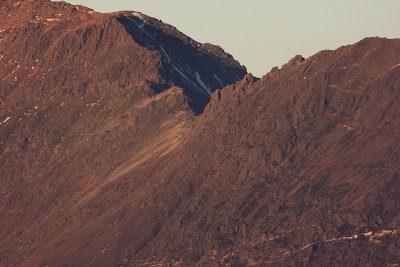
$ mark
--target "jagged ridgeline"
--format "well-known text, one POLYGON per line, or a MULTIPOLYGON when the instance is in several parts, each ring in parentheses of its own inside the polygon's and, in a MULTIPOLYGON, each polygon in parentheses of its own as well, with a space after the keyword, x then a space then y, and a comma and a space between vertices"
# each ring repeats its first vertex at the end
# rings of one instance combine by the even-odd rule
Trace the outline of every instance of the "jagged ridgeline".
POLYGON ((2 45, 2 61, 5 67, 1 69, 2 81, 2 109, 14 109, 10 94, 12 90, 15 97, 24 98, 24 104, 28 106, 38 98, 57 96, 66 97, 71 96, 96 98, 133 90, 134 85, 148 84, 155 93, 164 91, 173 86, 180 86, 188 98, 190 106, 196 113, 200 113, 208 102, 211 92, 242 79, 247 70, 219 47, 208 44, 201 44, 184 35, 172 26, 136 12, 121 12, 109 14, 102 14, 81 6, 74 6, 61 2, 41 1, 6 1, 1 5, 2 19, 1 23, 2 45), (20 45, 5 46, 12 42, 20 45))
POLYGON ((260 79, 246 73, 246 69, 218 46, 198 43, 171 26, 137 12, 98 13, 86 7, 42 0, 30 1, 6 1, 0 4, 0 266, 333 266, 395 266, 400 263, 400 177, 400 129, 400 39, 369 38, 333 51, 322 51, 306 59, 298 55, 281 68, 275 68, 260 79))

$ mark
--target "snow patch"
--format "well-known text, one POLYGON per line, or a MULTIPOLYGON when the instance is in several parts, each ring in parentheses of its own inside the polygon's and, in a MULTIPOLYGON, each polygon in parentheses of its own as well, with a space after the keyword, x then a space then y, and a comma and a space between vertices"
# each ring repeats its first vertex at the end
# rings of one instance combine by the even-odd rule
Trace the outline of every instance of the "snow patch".
POLYGON ((163 53, 167 55, 167 54, 162 45, 160 45, 160 49, 163 53))
POLYGON ((213 74, 214 78, 219 82, 222 87, 224 86, 224 85, 220 78, 215 74, 213 74))
POLYGON ((192 83, 190 79, 177 67, 176 67, 173 63, 172 66, 184 79, 190 83, 192 83))
MULTIPOLYGON (((171 65, 174 70, 183 78, 184 82, 193 87, 203 92, 209 96, 212 94, 210 89, 202 79, 199 73, 195 71, 191 70, 189 66, 187 66, 184 68, 180 67, 179 61, 171 65), (195 78, 195 81, 192 79, 195 78)), ((132 15, 140 19, 140 23, 137 19, 129 16, 125 16, 126 19, 130 21, 134 25, 144 34, 144 41, 147 41, 147 46, 154 51, 156 47, 162 54, 168 58, 170 57, 165 49, 162 44, 155 39, 144 27, 146 23, 145 18, 141 13, 136 12, 132 12, 132 15)), ((214 75, 215 78, 221 85, 223 88, 223 82, 217 77, 219 76, 214 75)), ((128 28, 131 25, 127 25, 128 28)))
POLYGON ((400 63, 398 64, 397 64, 391 67, 391 68, 384 72, 374 79, 375 82, 377 80, 387 73, 396 68, 400 67, 400 63))
POLYGON ((202 87, 209 96, 213 95, 212 94, 210 90, 207 85, 203 82, 199 73, 197 72, 195 72, 196 77, 195 77, 200 86, 202 87))
POLYGON ((310 243, 304 246, 299 250, 302 250, 307 249, 307 248, 316 244, 327 243, 344 240, 352 240, 357 239, 362 236, 368 237, 369 241, 377 242, 376 241, 378 240, 375 240, 385 236, 397 234, 399 232, 396 230, 384 230, 382 231, 377 233, 369 232, 358 234, 360 235, 355 234, 352 236, 347 236, 336 238, 324 240, 320 242, 312 243, 310 243))
POLYGON ((141 13, 137 12, 132 12, 132 15, 141 19, 141 20, 145 20, 145 18, 141 13))
POLYGON ((0 123, 0 125, 5 124, 9 119, 10 121, 11 117, 7 117, 4 121, 3 119, 3 122, 0 123))
MULTIPOLYGON (((163 52, 163 54, 169 58, 169 56, 161 44, 154 39, 144 28, 145 22, 146 21, 142 20, 142 24, 138 24, 134 19, 128 16, 126 18, 130 21, 134 23, 153 43, 157 45, 159 49, 163 52)), ((148 43, 148 46, 152 49, 154 50, 155 48, 153 44, 148 43)))
POLYGON ((346 130, 354 130, 355 128, 346 124, 342 124, 338 126, 348 129, 346 130))
POLYGON ((154 40, 148 33, 144 30, 145 20, 141 19, 142 20, 142 24, 138 24, 134 19, 128 16, 125 17, 132 22, 139 28, 147 35, 154 40))
POLYGON ((171 64, 174 69, 175 70, 181 75, 188 84, 200 90, 205 93, 209 96, 212 94, 210 90, 201 78, 199 73, 197 72, 195 72, 195 78, 200 87, 193 83, 193 79, 189 79, 182 69, 178 68, 176 65, 172 64, 171 64))

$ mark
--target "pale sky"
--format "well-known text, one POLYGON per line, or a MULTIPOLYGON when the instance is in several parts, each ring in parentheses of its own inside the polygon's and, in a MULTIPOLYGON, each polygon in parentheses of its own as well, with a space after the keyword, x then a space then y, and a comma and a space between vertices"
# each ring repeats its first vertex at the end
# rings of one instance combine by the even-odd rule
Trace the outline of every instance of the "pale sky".
POLYGON ((343 45, 354 43, 366 37, 377 36, 391 38, 400 38, 400 0, 261 0, 205 0, 199 1, 187 0, 69 0, 73 4, 80 4, 101 12, 108 12, 124 10, 131 10, 138 11, 161 20, 176 27, 185 34, 199 42, 207 42, 221 46, 225 51, 233 55, 239 62, 247 67, 248 71, 259 77, 267 73, 274 66, 280 66, 297 54, 308 57, 321 50, 328 49, 335 49, 343 45))

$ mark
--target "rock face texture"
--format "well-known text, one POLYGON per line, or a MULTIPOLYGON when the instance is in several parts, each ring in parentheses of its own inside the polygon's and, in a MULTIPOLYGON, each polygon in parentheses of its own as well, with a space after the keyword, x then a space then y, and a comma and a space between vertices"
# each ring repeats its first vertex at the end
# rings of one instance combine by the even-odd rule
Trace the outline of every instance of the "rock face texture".
MULTIPOLYGON (((142 166, 141 162, 151 162, 157 167, 157 159, 167 156, 182 140, 182 134, 197 113, 201 113, 209 100, 211 92, 243 78, 247 71, 219 47, 195 42, 172 27, 147 16, 133 12, 102 14, 81 6, 75 6, 60 2, 38 1, 2 1, 0 5, 0 206, 0 264, 40 264, 42 255, 52 255, 40 250, 45 243, 54 248, 52 242, 63 240, 60 244, 69 239, 56 238, 62 231, 53 229, 67 208, 74 202, 79 211, 83 208, 90 199, 115 179, 120 179, 130 172, 136 172, 135 166, 142 166), (28 254, 34 258, 24 260, 28 254)), ((58 263, 66 262, 75 252, 65 253, 58 263)), ((97 255, 89 256, 90 261, 80 260, 74 262, 88 264, 97 255)))
POLYGON ((0 5, 0 216, 0 266, 209 266, 396 266, 400 261, 400 39, 369 38, 333 51, 322 51, 307 59, 296 56, 280 69, 276 68, 260 79, 254 77, 219 47, 195 42, 172 27, 135 11, 101 14, 81 6, 37 0, 33 1, 3 1, 0 5))
POLYGON ((208 44, 200 44, 181 33, 173 27, 150 17, 134 12, 121 12, 109 14, 101 14, 81 6, 74 6, 61 2, 52 2, 44 0, 35 1, 2 1, 0 13, 1 63, 3 67, 0 71, 2 87, 0 109, 1 114, 32 105, 43 98, 51 98, 82 97, 87 98, 112 97, 125 93, 135 85, 148 84, 154 92, 164 91, 173 86, 180 86, 188 97, 190 105, 196 113, 200 113, 208 102, 212 92, 241 79, 246 73, 246 69, 219 47, 208 44))
POLYGON ((258 81, 250 75, 240 82, 215 93, 205 111, 195 122, 188 134, 188 141, 177 154, 188 160, 178 169, 185 170, 180 181, 192 176, 188 193, 191 197, 181 205, 149 246, 141 251, 144 256, 181 253, 182 258, 189 255, 200 262, 226 265, 341 266, 380 266, 400 263, 399 231, 400 221, 399 169, 400 157, 399 150, 400 40, 369 38, 354 45, 342 47, 334 51, 323 51, 305 60, 298 55, 280 69, 275 69, 258 81), (182 168, 190 163, 193 169, 182 168), (172 244, 172 249, 164 252, 172 244))

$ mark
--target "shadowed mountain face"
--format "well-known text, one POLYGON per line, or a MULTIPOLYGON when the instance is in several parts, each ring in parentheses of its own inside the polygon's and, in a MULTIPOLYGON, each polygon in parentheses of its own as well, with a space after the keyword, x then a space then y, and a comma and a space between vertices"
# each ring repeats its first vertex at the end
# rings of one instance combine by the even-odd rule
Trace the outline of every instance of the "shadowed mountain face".
POLYGON ((241 79, 246 72, 245 68, 233 59, 231 55, 227 54, 219 47, 208 44, 201 44, 184 35, 171 26, 137 12, 127 13, 121 13, 118 19, 124 25, 135 41, 142 46, 154 51, 160 51, 163 56, 167 58, 168 62, 168 72, 171 80, 180 87, 185 88, 184 92, 188 95, 195 110, 202 110, 208 102, 211 95, 216 89, 221 89, 224 85, 233 83, 241 79))
POLYGON ((2 3, 1 8, 0 36, 1 40, 1 63, 4 67, 0 70, 2 91, 0 92, 1 102, 0 110, 1 115, 34 105, 45 98, 77 98, 81 97, 94 99, 102 97, 111 98, 126 93, 131 93, 131 88, 136 85, 147 84, 155 92, 164 91, 173 86, 180 86, 189 100, 189 104, 196 113, 202 112, 213 91, 242 79, 246 72, 245 68, 220 48, 212 45, 197 43, 170 26, 136 12, 124 12, 109 14, 101 14, 81 6, 74 6, 59 2, 54 3, 44 0, 36 1, 7 1, 2 3))
POLYGON ((195 42, 170 26, 136 12, 100 14, 83 7, 45 1, 4 1, 0 8, 0 92, 0 266, 146 266, 150 265, 165 266, 231 266, 394 266, 400 262, 400 168, 399 125, 400 113, 400 40, 370 38, 334 51, 323 51, 307 59, 296 56, 280 69, 276 68, 260 79, 245 74, 245 69, 220 48, 195 42))

